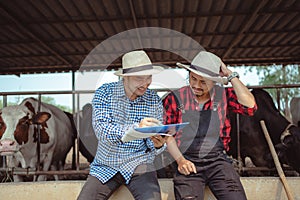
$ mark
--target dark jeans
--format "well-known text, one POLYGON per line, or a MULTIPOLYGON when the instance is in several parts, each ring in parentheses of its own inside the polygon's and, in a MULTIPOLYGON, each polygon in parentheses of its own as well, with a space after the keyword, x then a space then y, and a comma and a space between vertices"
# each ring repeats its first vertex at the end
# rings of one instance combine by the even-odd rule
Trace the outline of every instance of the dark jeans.
MULTIPOLYGON (((145 165, 139 165, 135 171, 128 185, 125 185, 129 190, 132 194, 136 200, 161 200, 161 196, 160 189, 156 175, 156 173, 153 169, 153 166, 145 165), (151 168, 151 170, 148 169, 151 168)), ((86 182, 83 187, 79 195, 77 200, 107 200, 121 185, 125 184, 125 180, 119 172, 114 177, 104 184, 101 183, 98 179, 94 177, 89 175, 86 182)))
POLYGON ((204 165, 199 164, 196 168, 197 168, 197 174, 192 174, 187 176, 177 173, 174 179, 174 191, 176 200, 204 200, 204 190, 206 185, 208 185, 210 189, 217 199, 222 200, 243 200, 247 199, 242 185, 240 181, 240 177, 234 169, 231 163, 230 163, 225 160, 218 160, 213 162, 207 163, 204 165))

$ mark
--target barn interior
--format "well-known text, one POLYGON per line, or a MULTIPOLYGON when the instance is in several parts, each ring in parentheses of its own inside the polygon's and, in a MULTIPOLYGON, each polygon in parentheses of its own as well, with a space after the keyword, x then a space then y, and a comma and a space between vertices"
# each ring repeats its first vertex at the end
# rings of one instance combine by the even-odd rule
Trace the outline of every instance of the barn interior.
POLYGON ((194 40, 203 48, 214 53, 222 58, 225 63, 232 66, 245 65, 254 66, 300 64, 299 30, 300 24, 299 16, 300 2, 296 0, 264 0, 260 1, 252 0, 238 0, 234 1, 228 0, 215 1, 211 0, 151 0, 147 1, 137 0, 130 0, 126 1, 116 0, 109 1, 101 0, 82 1, 78 0, 26 1, 11 0, 0 2, 0 55, 0 74, 55 73, 81 70, 117 70, 121 65, 118 56, 128 50, 143 48, 148 51, 149 56, 154 63, 161 63, 176 68, 176 62, 187 63, 200 48, 193 45, 194 40), (83 62, 89 53, 98 46, 99 54, 96 59, 83 62), (107 59, 112 60, 112 63, 107 63, 107 59), (99 48, 99 44, 102 44, 103 48, 99 48), (84 63, 85 67, 81 68, 84 63))
MULTIPOLYGON (((144 49, 154 63, 162 64, 166 67, 176 69, 176 62, 189 63, 199 50, 205 50, 210 51, 221 57, 224 62, 231 66, 248 66, 271 67, 275 65, 292 65, 299 69, 300 59, 300 1, 296 0, 220 0, 216 1, 212 0, 127 0, 91 0, 85 1, 77 0, 25 1, 12 0, 0 2, 0 75, 9 75, 38 74, 89 71, 115 71, 121 67, 121 54, 134 49, 144 49)), ((81 170, 81 172, 71 171, 64 174, 74 173, 79 176, 88 174, 88 170, 81 170)), ((285 87, 300 88, 299 83, 285 87)), ((253 199, 263 199, 257 196, 253 199)), ((8 94, 1 93, 1 97, 8 94)), ((74 94, 73 90, 68 94, 74 94)), ((80 165, 79 160, 76 165, 80 165)))
MULTIPOLYGON (((0 31, 0 75, 12 75, 50 73, 87 71, 105 71, 116 70, 121 67, 121 54, 134 49, 145 49, 153 63, 158 63, 170 68, 176 68, 176 62, 189 63, 199 50, 205 50, 210 51, 221 57, 224 62, 231 66, 253 66, 292 65, 296 68, 300 62, 300 13, 300 2, 296 0, 269 0, 257 1, 253 0, 241 1, 221 0, 223 1, 175 0, 161 1, 157 0, 143 1, 138 0, 120 1, 116 0, 110 1, 101 0, 83 1, 56 0, 50 1, 21 1, 13 0, 0 2, 0 31)), ((299 87, 296 83, 293 87, 299 87)))

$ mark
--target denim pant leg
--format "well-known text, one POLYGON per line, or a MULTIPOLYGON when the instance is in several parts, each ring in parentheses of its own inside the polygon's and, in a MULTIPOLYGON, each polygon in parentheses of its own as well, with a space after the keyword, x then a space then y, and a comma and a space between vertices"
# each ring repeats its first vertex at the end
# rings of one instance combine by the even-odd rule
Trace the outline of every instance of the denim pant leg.
POLYGON ((174 184, 174 191, 176 200, 204 200, 204 193, 205 185, 208 185, 210 189, 216 198, 222 200, 247 200, 246 195, 243 187, 240 181, 240 177, 239 176, 230 162, 225 159, 221 159, 209 162, 204 165, 202 164, 196 166, 197 170, 197 174, 192 174, 187 176, 177 173, 173 180, 174 184))
POLYGON ((138 166, 129 183, 127 187, 132 194, 134 196, 135 200, 161 200, 160 186, 159 185, 155 169, 153 165, 149 164, 145 165, 142 165, 138 166))
POLYGON ((177 171, 176 175, 173 180, 174 186, 174 191, 175 199, 178 200, 202 200, 204 199, 205 181, 203 175, 203 173, 199 173, 187 176, 179 173, 177 171))
POLYGON ((117 173, 114 177, 104 184, 101 183, 97 178, 90 175, 88 176, 87 180, 82 189, 77 199, 78 200, 107 200, 113 193, 115 191, 122 185, 125 183, 125 180, 120 173, 117 173))
POLYGON ((209 180, 208 184, 212 192, 215 196, 217 199, 228 200, 247 200, 246 195, 243 187, 241 183, 240 178, 238 174, 235 170, 231 163, 228 162, 224 160, 222 161, 218 161, 211 167, 210 168, 207 173, 208 179, 209 180))

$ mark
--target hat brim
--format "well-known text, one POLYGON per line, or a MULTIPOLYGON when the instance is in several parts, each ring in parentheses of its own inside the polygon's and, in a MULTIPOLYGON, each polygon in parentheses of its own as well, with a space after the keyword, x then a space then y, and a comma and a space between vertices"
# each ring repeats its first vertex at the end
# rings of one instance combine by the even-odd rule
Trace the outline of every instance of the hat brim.
POLYGON ((194 69, 190 68, 190 65, 186 65, 178 62, 179 63, 176 63, 177 66, 187 69, 187 70, 192 72, 204 78, 205 79, 206 79, 216 82, 223 84, 228 84, 228 81, 226 77, 222 77, 220 76, 214 77, 198 71, 194 69))
POLYGON ((157 66, 153 65, 153 69, 146 70, 135 72, 123 74, 123 70, 121 69, 120 69, 114 73, 115 75, 120 76, 138 76, 151 75, 159 73, 164 70, 164 68, 160 66, 157 66))

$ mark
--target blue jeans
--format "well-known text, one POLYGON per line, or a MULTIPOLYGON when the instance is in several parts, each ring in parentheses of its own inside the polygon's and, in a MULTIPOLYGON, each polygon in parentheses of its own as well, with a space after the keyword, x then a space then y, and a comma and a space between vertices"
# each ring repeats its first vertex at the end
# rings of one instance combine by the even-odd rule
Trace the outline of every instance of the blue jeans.
POLYGON ((77 199, 78 200, 107 200, 121 185, 125 185, 129 189, 133 196, 136 200, 161 200, 161 195, 157 177, 152 165, 139 165, 135 171, 128 185, 125 184, 125 180, 119 172, 112 178, 107 182, 103 184, 95 177, 89 175, 86 182, 83 187, 77 199))

